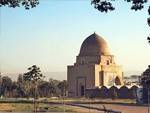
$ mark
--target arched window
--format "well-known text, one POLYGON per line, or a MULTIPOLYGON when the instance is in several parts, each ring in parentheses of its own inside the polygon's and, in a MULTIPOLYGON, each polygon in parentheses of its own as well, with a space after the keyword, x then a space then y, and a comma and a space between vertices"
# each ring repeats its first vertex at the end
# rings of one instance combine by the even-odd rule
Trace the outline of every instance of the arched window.
POLYGON ((115 84, 117 85, 121 85, 121 82, 118 76, 115 78, 115 84))
POLYGON ((109 65, 109 60, 107 60, 107 65, 109 65))

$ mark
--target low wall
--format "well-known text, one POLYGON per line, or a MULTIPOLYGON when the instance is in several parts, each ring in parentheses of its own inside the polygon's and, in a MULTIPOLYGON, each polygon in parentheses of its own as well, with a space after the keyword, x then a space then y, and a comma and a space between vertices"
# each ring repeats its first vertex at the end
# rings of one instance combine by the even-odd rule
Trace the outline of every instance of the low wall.
POLYGON ((137 95, 137 92, 136 94, 138 87, 139 86, 133 86, 129 88, 130 87, 124 86, 123 86, 119 88, 115 86, 110 87, 110 88, 103 86, 100 88, 90 89, 86 89, 85 93, 86 95, 84 96, 92 98, 98 97, 101 98, 110 98, 114 99, 112 98, 127 99, 136 99, 137 95))

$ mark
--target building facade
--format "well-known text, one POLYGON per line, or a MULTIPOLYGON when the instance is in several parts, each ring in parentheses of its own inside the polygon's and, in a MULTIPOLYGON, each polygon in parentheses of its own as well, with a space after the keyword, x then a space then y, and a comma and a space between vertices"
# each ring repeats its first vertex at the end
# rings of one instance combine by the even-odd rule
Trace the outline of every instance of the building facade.
POLYGON ((123 85, 123 74, 122 67, 116 64, 114 58, 114 57, 110 52, 106 41, 101 37, 95 33, 93 33, 93 34, 86 38, 82 44, 80 50, 79 54, 76 58, 76 63, 75 61, 74 65, 70 65, 67 67, 67 71, 68 91, 68 96, 71 97, 81 97, 85 95, 85 90, 88 89, 95 89, 96 87, 103 86, 123 85))

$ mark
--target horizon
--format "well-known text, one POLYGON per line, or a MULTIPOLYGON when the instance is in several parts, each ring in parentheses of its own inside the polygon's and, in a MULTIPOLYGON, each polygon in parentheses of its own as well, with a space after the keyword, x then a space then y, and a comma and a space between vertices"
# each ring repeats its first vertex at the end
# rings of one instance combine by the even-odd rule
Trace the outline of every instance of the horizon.
POLYGON ((111 52, 115 57, 116 63, 123 66, 124 72, 131 71, 143 72, 148 67, 150 60, 150 51, 149 53, 150 46, 147 42, 146 38, 149 33, 148 29, 148 25, 146 23, 146 19, 147 15, 145 9, 139 12, 135 12, 130 10, 130 5, 128 5, 124 8, 121 8, 124 2, 116 2, 116 6, 117 10, 105 14, 98 12, 94 7, 90 5, 90 1, 41 1, 39 5, 36 7, 27 11, 23 8, 16 8, 14 9, 5 7, 1 7, 0 28, 0 49, 1 53, 0 60, 0 70, 3 74, 16 73, 23 73, 27 71, 27 68, 35 64, 40 67, 42 72, 67 72, 67 65, 73 65, 78 54, 82 43, 85 39, 95 31, 99 35, 103 37, 107 42, 111 52))
MULTIPOLYGON (((49 79, 62 80, 67 80, 67 72, 63 71, 59 72, 43 72, 41 73, 45 76, 44 80, 48 81, 49 79)), ((129 77, 133 75, 140 75, 144 72, 138 71, 126 71, 128 72, 124 72, 124 77, 129 77)), ((1 73, 2 76, 6 76, 11 77, 12 80, 16 81, 18 77, 19 74, 25 74, 23 73, 9 73, 5 74, 1 73)))

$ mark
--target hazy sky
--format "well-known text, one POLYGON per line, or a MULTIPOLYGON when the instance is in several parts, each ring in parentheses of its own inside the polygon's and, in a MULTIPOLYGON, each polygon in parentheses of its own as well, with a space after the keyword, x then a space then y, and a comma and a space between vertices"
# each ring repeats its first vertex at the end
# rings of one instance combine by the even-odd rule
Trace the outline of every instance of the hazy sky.
POLYGON ((35 8, 28 11, 23 8, 15 8, 15 9, 4 7, 1 8, 0 23, 0 71, 5 74, 6 73, 21 73, 25 72, 28 67, 34 64, 39 66, 43 72, 55 72, 66 71, 66 66, 74 63, 77 55, 78 55, 81 45, 84 39, 95 31, 98 34, 103 37, 107 41, 110 48, 112 54, 115 55, 117 63, 123 66, 124 71, 144 71, 147 67, 150 62, 150 45, 148 45, 146 38, 149 34, 149 28, 147 24, 146 20, 148 16, 146 9, 136 12, 130 10, 130 4, 121 1, 116 3, 116 10, 107 14, 99 12, 90 5, 90 0, 41 0, 40 4, 35 8))

